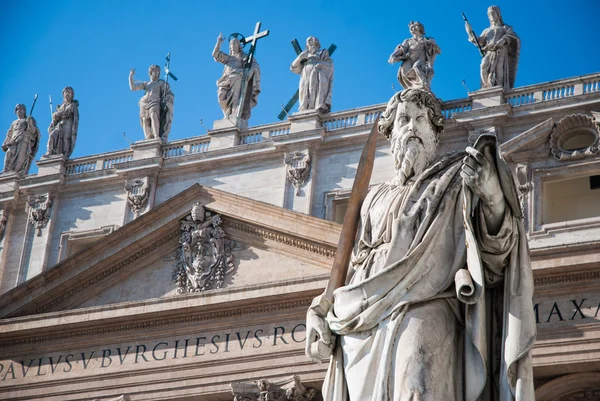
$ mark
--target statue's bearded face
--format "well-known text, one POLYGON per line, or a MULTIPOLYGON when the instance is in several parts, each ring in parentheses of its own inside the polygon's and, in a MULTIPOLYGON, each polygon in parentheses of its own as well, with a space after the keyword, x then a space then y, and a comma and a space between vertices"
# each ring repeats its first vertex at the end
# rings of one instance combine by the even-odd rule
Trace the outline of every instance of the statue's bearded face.
POLYGON ((316 54, 320 49, 320 44, 316 39, 310 38, 309 38, 306 43, 309 53, 314 54, 316 54))
POLYGON ((414 102, 403 102, 398 104, 391 139, 391 150, 394 157, 395 167, 399 177, 401 186, 405 184, 407 179, 413 177, 417 177, 427 168, 434 158, 436 150, 436 135, 429 120, 427 107, 418 107, 414 102))

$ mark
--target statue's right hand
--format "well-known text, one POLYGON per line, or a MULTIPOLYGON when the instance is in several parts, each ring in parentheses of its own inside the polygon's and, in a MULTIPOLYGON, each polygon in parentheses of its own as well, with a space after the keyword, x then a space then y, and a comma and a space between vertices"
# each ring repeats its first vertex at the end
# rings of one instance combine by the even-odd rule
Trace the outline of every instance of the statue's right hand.
POLYGON ((136 69, 134 68, 133 67, 130 71, 129 76, 132 77, 135 75, 136 69))
POLYGON ((223 42, 225 39, 223 35, 221 34, 223 33, 219 33, 219 35, 217 39, 217 41, 219 44, 223 42))
POLYGON ((332 354, 333 348, 335 344, 335 337, 332 333, 325 319, 328 311, 331 307, 331 303, 322 295, 314 299, 307 312, 306 331, 306 346, 305 353, 312 361, 320 361, 329 358, 332 354))

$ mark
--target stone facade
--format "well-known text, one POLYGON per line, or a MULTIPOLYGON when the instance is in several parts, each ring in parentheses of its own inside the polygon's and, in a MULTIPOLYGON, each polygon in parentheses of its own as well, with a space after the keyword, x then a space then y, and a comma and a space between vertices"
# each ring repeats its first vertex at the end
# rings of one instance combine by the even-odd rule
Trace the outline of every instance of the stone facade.
MULTIPOLYGON (((68 160, 61 158, 38 161, 38 175, 0 177, 0 204, 3 234, 0 244, 0 399, 55 400, 129 399, 134 400, 215 400, 256 399, 269 390, 280 399, 309 399, 308 389, 320 389, 327 365, 310 363, 304 355, 304 318, 309 302, 325 288, 346 204, 364 142, 384 104, 328 114, 302 113, 290 116, 289 121, 244 129, 237 127, 210 130, 208 135, 165 143, 155 140, 139 141, 126 150, 68 160), (203 205, 207 217, 220 216, 219 226, 235 246, 228 250, 232 264, 219 285, 200 291, 182 291, 173 277, 176 251, 182 247, 181 222, 201 222, 190 215, 196 201, 203 205), (301 389, 284 398, 290 383, 301 389), (32 210, 41 218, 32 220, 32 210)), ((597 153, 600 103, 600 77, 600 73, 508 90, 495 87, 470 93, 468 98, 444 102, 445 130, 440 140, 441 151, 461 150, 491 128, 498 134, 505 158, 515 171, 524 211, 536 286, 534 301, 538 332, 533 358, 537 400, 593 399, 600 390, 600 208, 600 158, 597 153)), ((388 142, 380 138, 371 185, 390 179, 393 171, 388 142)), ((220 245, 211 234, 190 260, 214 260, 219 253, 206 250, 210 244, 220 245)))

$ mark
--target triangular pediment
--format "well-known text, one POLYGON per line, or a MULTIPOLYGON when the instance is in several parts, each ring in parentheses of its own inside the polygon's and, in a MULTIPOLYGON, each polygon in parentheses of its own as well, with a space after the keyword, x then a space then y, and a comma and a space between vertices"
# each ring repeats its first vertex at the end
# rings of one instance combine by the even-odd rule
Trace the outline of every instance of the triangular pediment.
POLYGON ((505 142, 500 146, 504 157, 510 160, 517 161, 520 159, 519 155, 526 155, 526 157, 539 156, 547 156, 549 153, 549 146, 548 148, 549 137, 555 125, 554 119, 550 118, 505 142))
POLYGON ((293 282, 327 275, 332 262, 340 230, 338 224, 291 211, 271 205, 196 184, 81 251, 6 293, 0 297, 0 318, 15 317, 112 304, 140 302, 150 299, 184 296, 189 289, 177 283, 177 262, 182 256, 176 252, 181 248, 182 222, 192 224, 191 209, 198 202, 203 205, 207 216, 219 216, 218 226, 223 229, 232 258, 227 277, 221 277, 221 284, 195 290, 212 294, 221 291, 254 287, 263 283, 293 282))

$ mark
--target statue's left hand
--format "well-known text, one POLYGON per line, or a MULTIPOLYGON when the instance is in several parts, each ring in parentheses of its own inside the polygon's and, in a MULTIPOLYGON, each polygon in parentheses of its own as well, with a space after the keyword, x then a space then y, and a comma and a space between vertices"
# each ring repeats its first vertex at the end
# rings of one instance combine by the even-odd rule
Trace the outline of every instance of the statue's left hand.
POLYGON ((493 162, 494 158, 492 154, 492 150, 489 146, 483 149, 483 153, 472 147, 467 147, 465 151, 469 154, 463 160, 462 170, 460 174, 465 183, 473 192, 477 196, 489 207, 501 204, 504 200, 504 196, 500 184, 497 170, 493 162))

